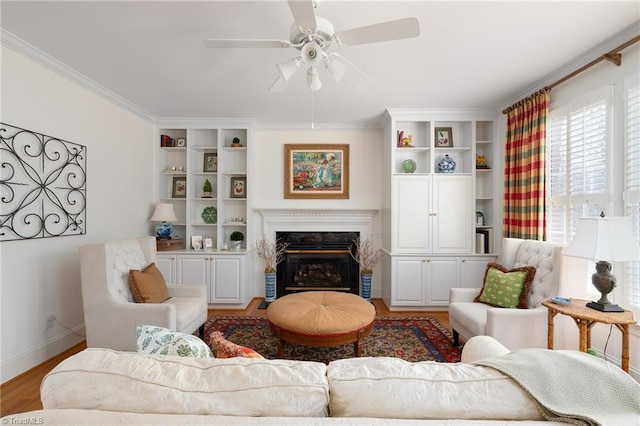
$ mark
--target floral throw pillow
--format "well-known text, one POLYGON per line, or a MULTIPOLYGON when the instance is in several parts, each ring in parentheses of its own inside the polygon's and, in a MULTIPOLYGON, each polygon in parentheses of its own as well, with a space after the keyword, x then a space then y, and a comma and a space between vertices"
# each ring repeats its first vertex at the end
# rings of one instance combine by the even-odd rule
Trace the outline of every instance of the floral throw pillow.
POLYGON ((210 334, 211 348, 216 358, 231 358, 236 357, 259 358, 265 358, 254 350, 234 343, 229 341, 224 338, 222 333, 218 331, 215 331, 210 334))
POLYGON ((509 270, 496 263, 490 262, 487 266, 484 279, 483 287, 479 295, 473 301, 489 304, 496 307, 513 308, 527 308, 527 300, 532 282, 536 272, 535 268, 531 266, 522 267, 509 270))
POLYGON ((136 329, 137 333, 137 352, 144 354, 173 355, 184 357, 191 357, 210 358, 214 357, 208 345, 196 336, 157 326, 142 325, 138 325, 136 329))

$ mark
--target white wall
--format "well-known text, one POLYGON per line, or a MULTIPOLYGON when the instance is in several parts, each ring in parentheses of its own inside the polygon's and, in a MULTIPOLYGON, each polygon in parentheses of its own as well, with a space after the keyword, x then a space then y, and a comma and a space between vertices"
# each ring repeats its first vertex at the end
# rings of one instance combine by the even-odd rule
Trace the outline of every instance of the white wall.
MULTIPOLYGON (((252 167, 252 190, 253 206, 256 210, 265 209, 366 209, 379 210, 381 205, 381 175, 380 170, 382 146, 382 135, 380 129, 355 129, 351 130, 310 130, 306 131, 276 130, 262 130, 254 132, 255 148, 253 155, 254 163, 252 167), (350 148, 350 195, 348 199, 305 200, 284 198, 284 144, 303 144, 303 143, 326 144, 348 144, 350 148)), ((256 287, 254 293, 257 297, 264 295, 264 281, 261 264, 256 262, 254 282, 256 287)), ((381 296, 380 273, 374 272, 372 287, 372 297, 381 296)), ((380 225, 380 213, 374 217, 373 230, 373 238, 377 245, 381 236, 380 225)), ((262 217, 258 212, 255 216, 254 228, 259 239, 263 236, 262 217)))
POLYGON ((84 333, 78 254, 79 246, 90 243, 149 234, 149 219, 154 202, 154 129, 153 125, 41 66, 8 48, 1 47, 1 122, 87 146, 87 222, 85 235, 17 241, 0 242, 1 363, 1 382, 6 381, 85 339, 57 325, 46 331, 45 315, 54 314, 60 323, 80 334, 84 333))

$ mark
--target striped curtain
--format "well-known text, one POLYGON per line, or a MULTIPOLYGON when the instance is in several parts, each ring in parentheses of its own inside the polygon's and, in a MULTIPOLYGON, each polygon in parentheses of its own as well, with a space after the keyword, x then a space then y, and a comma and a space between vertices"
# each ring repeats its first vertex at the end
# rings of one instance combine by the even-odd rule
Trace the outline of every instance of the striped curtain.
POLYGON ((545 162, 546 140, 546 121, 548 113, 549 99, 548 90, 543 90, 520 102, 511 107, 507 113, 507 135, 505 163, 504 201, 503 222, 503 237, 539 240, 545 240, 546 219, 545 214, 545 162))

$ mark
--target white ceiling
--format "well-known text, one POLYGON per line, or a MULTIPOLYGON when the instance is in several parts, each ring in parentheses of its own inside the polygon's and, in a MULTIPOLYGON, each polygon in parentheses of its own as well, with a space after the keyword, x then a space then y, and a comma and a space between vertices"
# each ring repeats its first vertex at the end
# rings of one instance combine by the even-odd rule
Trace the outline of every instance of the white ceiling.
POLYGON ((305 83, 305 72, 298 71, 284 93, 268 92, 278 75, 275 64, 297 56, 295 49, 205 49, 204 38, 249 38, 288 39, 293 18, 285 0, 239 1, 44 1, 2 1, 0 10, 1 28, 35 47, 158 119, 187 118, 252 118, 263 124, 309 124, 312 114, 315 124, 376 124, 385 108, 502 108, 563 66, 640 21, 640 2, 636 1, 526 1, 498 2, 474 1, 350 1, 324 0, 318 6, 316 14, 331 21, 336 30, 344 30, 400 18, 415 16, 420 20, 421 34, 418 38, 334 49, 375 79, 374 85, 365 90, 358 90, 344 81, 336 83, 324 69, 319 70, 323 88, 312 95, 305 83))

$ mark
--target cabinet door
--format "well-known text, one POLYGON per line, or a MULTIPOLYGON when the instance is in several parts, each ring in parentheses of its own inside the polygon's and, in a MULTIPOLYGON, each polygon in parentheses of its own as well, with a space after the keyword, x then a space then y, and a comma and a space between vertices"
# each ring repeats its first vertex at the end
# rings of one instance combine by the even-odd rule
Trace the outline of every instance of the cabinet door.
POLYGON ((471 176, 439 175, 434 177, 432 209, 435 213, 432 226, 432 253, 473 253, 473 246, 475 214, 473 210, 473 192, 471 176))
POLYGON ((178 265, 177 276, 179 284, 205 284, 209 287, 210 283, 208 277, 208 257, 202 256, 178 256, 178 265))
POLYGON ((430 176, 397 176, 395 181, 393 209, 394 215, 392 224, 394 239, 393 250, 397 252, 423 252, 428 251, 429 235, 429 218, 430 176))
POLYGON ((243 272, 244 270, 244 257, 219 256, 212 259, 212 284, 209 289, 209 303, 231 303, 236 304, 242 302, 242 284, 244 280, 243 272))
POLYGON ((481 288, 483 283, 484 275, 487 267, 487 263, 495 261, 496 257, 471 257, 461 259, 460 276, 460 287, 467 288, 481 288))
POLYGON ((156 260, 156 265, 162 274, 165 280, 168 284, 172 284, 176 283, 176 255, 162 255, 158 254, 156 260))
POLYGON ((437 305, 447 306, 449 303, 449 290, 458 286, 459 280, 459 262, 457 258, 434 258, 426 260, 426 277, 427 301, 428 305, 437 305))
POLYGON ((392 304, 396 306, 423 306, 426 301, 424 287, 424 261, 420 258, 394 258, 392 262, 392 268, 393 272, 392 281, 392 304))

